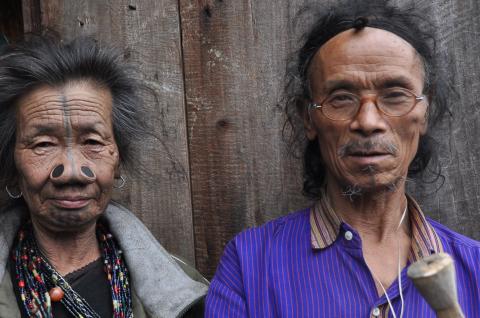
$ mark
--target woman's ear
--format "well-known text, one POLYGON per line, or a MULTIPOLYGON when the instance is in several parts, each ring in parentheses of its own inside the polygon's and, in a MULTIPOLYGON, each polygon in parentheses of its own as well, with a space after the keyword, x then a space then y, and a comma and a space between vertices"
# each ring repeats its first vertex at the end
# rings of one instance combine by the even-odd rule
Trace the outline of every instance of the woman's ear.
POLYGON ((114 170, 114 178, 116 179, 120 178, 121 174, 120 163, 119 161, 116 165, 116 166, 114 170))

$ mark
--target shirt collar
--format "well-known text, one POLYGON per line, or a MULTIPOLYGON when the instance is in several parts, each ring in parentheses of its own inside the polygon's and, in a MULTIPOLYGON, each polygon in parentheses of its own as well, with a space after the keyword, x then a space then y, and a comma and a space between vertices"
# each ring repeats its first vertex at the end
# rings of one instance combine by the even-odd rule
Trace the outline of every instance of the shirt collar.
MULTIPOLYGON (((413 262, 433 253, 438 253, 443 251, 443 246, 437 234, 424 215, 416 201, 407 194, 408 210, 408 215, 410 220, 412 237, 412 249, 409 257, 409 261, 413 262)), ((311 209, 310 214, 311 238, 311 244, 313 249, 323 249, 333 244, 340 232, 343 221, 334 211, 324 191, 322 191, 321 198, 311 209)))

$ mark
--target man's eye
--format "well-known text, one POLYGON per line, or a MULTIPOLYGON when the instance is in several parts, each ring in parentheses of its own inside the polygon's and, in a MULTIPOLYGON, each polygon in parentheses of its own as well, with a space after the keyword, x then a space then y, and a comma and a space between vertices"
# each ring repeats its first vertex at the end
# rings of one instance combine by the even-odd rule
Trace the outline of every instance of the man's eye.
POLYGON ((45 142, 40 142, 35 144, 34 147, 35 148, 46 148, 54 146, 55 145, 51 142, 49 142, 43 141, 45 142))
POLYGON ((334 94, 336 95, 332 95, 328 100, 327 103, 336 108, 349 107, 356 104, 356 100, 355 99, 352 95, 348 94, 334 94))
POLYGON ((399 101, 403 101, 408 100, 412 97, 402 91, 390 91, 392 92, 385 93, 382 97, 384 101, 393 101, 391 102, 399 101))

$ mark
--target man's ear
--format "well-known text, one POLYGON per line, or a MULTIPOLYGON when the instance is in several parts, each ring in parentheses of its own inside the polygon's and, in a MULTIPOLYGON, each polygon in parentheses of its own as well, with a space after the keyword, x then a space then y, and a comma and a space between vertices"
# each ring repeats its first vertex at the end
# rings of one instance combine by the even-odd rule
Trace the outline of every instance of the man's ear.
POLYGON ((312 141, 316 139, 317 137, 317 131, 311 115, 310 102, 305 100, 301 102, 303 102, 303 116, 305 132, 307 138, 312 141))
POLYGON ((425 135, 428 129, 429 116, 430 108, 430 101, 429 103, 430 98, 428 98, 426 107, 424 119, 422 123, 421 122, 420 133, 421 136, 425 135))

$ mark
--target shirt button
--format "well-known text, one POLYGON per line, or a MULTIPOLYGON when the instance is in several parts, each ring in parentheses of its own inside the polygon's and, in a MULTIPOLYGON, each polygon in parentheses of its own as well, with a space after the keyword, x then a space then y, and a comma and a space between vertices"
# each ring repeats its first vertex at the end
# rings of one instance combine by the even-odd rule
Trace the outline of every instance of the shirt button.
POLYGON ((349 241, 352 240, 353 236, 353 233, 350 231, 346 231, 344 235, 345 239, 349 241))
POLYGON ((380 311, 378 307, 376 307, 372 310, 372 314, 374 317, 378 317, 380 315, 380 311))

